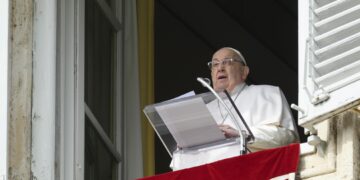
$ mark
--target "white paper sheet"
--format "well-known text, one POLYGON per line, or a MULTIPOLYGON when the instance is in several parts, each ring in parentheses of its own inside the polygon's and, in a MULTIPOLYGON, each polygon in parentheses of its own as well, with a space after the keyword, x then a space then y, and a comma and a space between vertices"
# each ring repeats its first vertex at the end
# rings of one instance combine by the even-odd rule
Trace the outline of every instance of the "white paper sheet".
POLYGON ((225 137, 218 127, 218 126, 207 108, 201 97, 198 98, 190 99, 165 105, 155 107, 156 111, 157 111, 178 144, 178 146, 184 148, 207 144, 208 143, 226 139, 225 137))
POLYGON ((179 99, 187 97, 194 96, 195 94, 195 92, 194 91, 190 91, 186 93, 177 97, 173 98, 174 99, 179 99))

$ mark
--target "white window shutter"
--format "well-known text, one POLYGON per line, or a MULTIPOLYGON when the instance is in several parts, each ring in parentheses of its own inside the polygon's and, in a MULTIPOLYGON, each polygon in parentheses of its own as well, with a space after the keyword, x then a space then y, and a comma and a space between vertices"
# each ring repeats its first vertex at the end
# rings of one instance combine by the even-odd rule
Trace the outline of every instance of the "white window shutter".
POLYGON ((303 111, 299 113, 299 124, 305 126, 326 118, 338 112, 356 105, 360 97, 360 0, 303 0, 299 2, 299 107, 303 111))

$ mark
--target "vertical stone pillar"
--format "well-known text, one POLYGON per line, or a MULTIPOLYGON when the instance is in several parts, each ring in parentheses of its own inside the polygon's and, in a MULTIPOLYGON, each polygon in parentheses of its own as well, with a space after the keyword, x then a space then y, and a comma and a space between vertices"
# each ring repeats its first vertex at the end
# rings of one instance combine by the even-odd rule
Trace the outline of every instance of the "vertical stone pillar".
POLYGON ((337 174, 337 179, 359 179, 359 163, 360 165, 359 158, 359 128, 360 130, 359 123, 359 114, 354 111, 350 110, 340 115, 337 124, 337 166, 336 170, 337 174))
POLYGON ((29 179, 31 178, 31 127, 32 85, 32 33, 33 11, 33 0, 11 0, 10 29, 10 63, 9 76, 10 80, 9 99, 9 121, 8 138, 9 146, 8 155, 9 165, 8 178, 12 180, 29 179))

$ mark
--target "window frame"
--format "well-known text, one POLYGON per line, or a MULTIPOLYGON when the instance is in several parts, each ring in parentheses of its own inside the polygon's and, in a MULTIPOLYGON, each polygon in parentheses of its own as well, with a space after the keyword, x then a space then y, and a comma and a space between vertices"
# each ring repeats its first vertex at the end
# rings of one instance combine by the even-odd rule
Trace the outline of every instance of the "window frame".
MULTIPOLYGON (((84 149, 85 145, 85 112, 92 112, 87 109, 84 99, 85 59, 85 0, 76 0, 72 1, 58 1, 58 11, 57 15, 59 31, 57 33, 57 76, 56 81, 57 91, 56 110, 57 108, 56 125, 60 128, 56 128, 56 158, 59 166, 55 171, 56 178, 61 180, 84 179, 85 175, 85 153, 84 149)), ((113 1, 117 10, 115 15, 105 11, 106 16, 111 22, 115 24, 116 34, 116 61, 115 84, 116 86, 114 91, 117 92, 115 104, 116 108, 114 116, 115 124, 114 144, 110 144, 107 137, 100 135, 103 140, 107 145, 106 148, 110 149, 118 160, 117 177, 115 178, 121 180, 124 175, 123 161, 120 158, 124 151, 124 126, 123 121, 124 117, 123 112, 123 69, 124 29, 122 24, 124 15, 124 0, 113 1), (118 19, 117 24, 114 19, 118 19)), ((111 11, 104 0, 93 0, 99 4, 102 10, 111 11)), ((92 122, 101 134, 102 128, 93 117, 92 122)))
POLYGON ((8 161, 8 102, 8 78, 9 56, 9 0, 1 0, 0 3, 0 62, 0 159, 2 159, 0 162, 0 179, 7 179, 8 161))

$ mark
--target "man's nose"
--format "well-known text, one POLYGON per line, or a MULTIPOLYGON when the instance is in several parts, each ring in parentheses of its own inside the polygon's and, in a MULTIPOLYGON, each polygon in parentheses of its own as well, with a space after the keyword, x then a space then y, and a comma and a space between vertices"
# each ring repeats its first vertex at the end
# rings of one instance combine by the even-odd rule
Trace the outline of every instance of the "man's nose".
POLYGON ((219 63, 218 67, 217 68, 218 71, 224 71, 225 67, 225 64, 223 63, 219 63))

